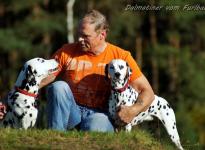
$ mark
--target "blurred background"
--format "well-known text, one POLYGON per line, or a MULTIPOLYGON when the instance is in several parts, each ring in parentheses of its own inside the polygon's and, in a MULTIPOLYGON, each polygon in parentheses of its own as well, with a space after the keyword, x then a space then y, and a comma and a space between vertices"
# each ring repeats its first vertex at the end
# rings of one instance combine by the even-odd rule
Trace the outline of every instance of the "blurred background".
MULTIPOLYGON (((176 113, 177 124, 183 145, 191 149, 205 149, 205 4, 204 0, 105 0, 101 1, 97 0, 5 0, 0 0, 0 95, 2 99, 12 87, 24 62, 34 57, 41 57, 48 58, 59 48, 65 43, 72 42, 76 39, 76 31, 79 20, 88 10, 97 9, 107 16, 110 25, 110 29, 107 40, 108 41, 130 51, 154 89, 155 93, 167 99, 174 109, 176 113)), ((157 137, 161 139, 168 137, 156 120, 155 123, 150 124, 146 129, 151 131, 157 137)), ((43 88, 40 99, 45 101, 45 93, 43 88)), ((43 128, 46 126, 39 120, 38 127, 43 128)), ((44 112, 45 106, 42 104, 40 112, 44 112)))

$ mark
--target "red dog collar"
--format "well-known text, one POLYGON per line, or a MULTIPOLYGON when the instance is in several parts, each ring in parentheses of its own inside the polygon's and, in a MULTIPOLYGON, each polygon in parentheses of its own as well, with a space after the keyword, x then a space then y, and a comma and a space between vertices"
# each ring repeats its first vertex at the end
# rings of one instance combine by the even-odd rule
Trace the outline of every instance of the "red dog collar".
POLYGON ((120 88, 121 89, 116 89, 112 88, 112 90, 117 92, 121 93, 126 90, 126 89, 129 85, 128 82, 127 82, 124 87, 120 88))
POLYGON ((20 89, 19 87, 15 87, 15 90, 25 95, 36 98, 38 95, 33 93, 29 93, 28 91, 20 89))

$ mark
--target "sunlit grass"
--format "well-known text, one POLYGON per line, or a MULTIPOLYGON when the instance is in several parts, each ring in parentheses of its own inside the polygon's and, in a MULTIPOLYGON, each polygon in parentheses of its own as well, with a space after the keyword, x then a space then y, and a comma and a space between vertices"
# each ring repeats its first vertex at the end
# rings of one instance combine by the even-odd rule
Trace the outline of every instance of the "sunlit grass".
POLYGON ((48 130, 42 130, 32 129, 25 131, 26 130, 4 129, 0 129, 0 150, 13 150, 19 149, 23 150, 30 149, 41 149, 45 150, 49 149, 76 150, 85 150, 89 149, 100 150, 154 150, 171 150, 176 149, 170 144, 164 143, 160 143, 149 134, 147 132, 140 130, 129 133, 122 132, 116 133, 108 133, 86 132, 82 132, 74 130, 73 131, 63 132, 48 130))

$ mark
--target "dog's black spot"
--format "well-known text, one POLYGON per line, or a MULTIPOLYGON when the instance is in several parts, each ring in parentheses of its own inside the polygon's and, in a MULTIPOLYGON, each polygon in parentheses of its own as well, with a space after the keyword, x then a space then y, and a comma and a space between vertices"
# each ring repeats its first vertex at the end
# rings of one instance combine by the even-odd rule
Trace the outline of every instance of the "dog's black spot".
POLYGON ((141 115, 144 116, 146 114, 144 113, 141 115))
POLYGON ((30 128, 34 125, 32 125, 32 122, 31 120, 29 128, 30 128))
POLYGON ((34 76, 33 78, 30 78, 32 79, 28 82, 30 86, 34 86, 38 83, 37 82, 35 78, 34 76))
POLYGON ((29 91, 30 90, 29 85, 26 85, 26 90, 29 91))
POLYGON ((32 113, 30 113, 29 116, 32 117, 32 113))
POLYGON ((167 103, 168 108, 170 108, 172 107, 168 104, 167 103))
POLYGON ((21 108, 19 107, 21 106, 17 103, 15 103, 17 107, 21 108))
POLYGON ((175 126, 173 126, 173 129, 175 129, 175 126))
POLYGON ((23 112, 21 115, 18 115, 14 112, 13 111, 14 116, 18 118, 19 120, 23 118, 25 115, 23 112))
POLYGON ((164 104, 163 109, 166 109, 166 106, 164 104))
POLYGON ((8 121, 4 120, 3 123, 3 124, 5 127, 8 126, 8 121))
POLYGON ((24 79, 22 82, 21 87, 20 85, 20 89, 25 89, 27 83, 28 83, 27 79, 24 79))
POLYGON ((154 112, 155 115, 157 115, 157 112, 154 112))
POLYGON ((119 102, 119 98, 117 97, 116 101, 117 99, 117 104, 119 102))
POLYGON ((37 74, 37 71, 35 70, 32 72, 35 74, 37 74))
POLYGON ((138 119, 137 124, 140 124, 141 122, 141 120, 139 120, 138 119))
POLYGON ((125 105, 127 103, 123 100, 121 103, 121 105, 125 105))
POLYGON ((27 99, 26 100, 25 98, 24 103, 27 104, 27 99))
POLYGON ((148 109, 149 114, 151 111, 151 105, 148 109))
POLYGON ((119 69, 121 70, 125 67, 123 65, 119 65, 119 69))
POLYGON ((160 110, 162 105, 160 105, 158 109, 159 110, 160 110))
POLYGON ((32 73, 32 69, 31 65, 28 65, 27 69, 28 73, 28 74, 32 74, 33 72, 32 73))
POLYGON ((11 119, 7 122, 11 125, 13 125, 13 121, 11 119))
POLYGON ((28 109, 31 107, 29 105, 25 107, 28 109))
POLYGON ((19 94, 17 93, 13 93, 15 94, 11 95, 10 100, 11 98, 14 102, 19 96, 19 94))
POLYGON ((169 114, 170 113, 166 113, 167 117, 169 114))
POLYGON ((160 101, 158 101, 157 106, 161 105, 160 104, 160 101))
POLYGON ((162 120, 162 123, 165 124, 165 122, 166 121, 162 120))
POLYGON ((11 112, 12 110, 10 106, 8 104, 7 108, 7 112, 11 112))

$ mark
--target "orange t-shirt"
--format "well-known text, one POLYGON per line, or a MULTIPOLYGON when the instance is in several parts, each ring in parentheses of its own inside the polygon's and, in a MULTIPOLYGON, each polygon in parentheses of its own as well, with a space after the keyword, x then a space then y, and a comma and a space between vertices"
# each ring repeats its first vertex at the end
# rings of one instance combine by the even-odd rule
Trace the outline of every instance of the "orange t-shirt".
POLYGON ((105 110, 108 105, 108 100, 110 93, 110 82, 105 76, 105 65, 109 63, 113 59, 122 59, 126 61, 130 66, 132 70, 132 74, 130 80, 131 81, 135 80, 142 74, 138 66, 134 60, 129 52, 122 49, 107 42, 107 48, 100 54, 96 56, 91 55, 83 51, 81 51, 79 46, 76 42, 72 44, 66 44, 57 51, 53 56, 60 64, 59 71, 61 75, 62 79, 68 83, 73 93, 75 99, 78 104, 93 108, 97 108, 105 110))

